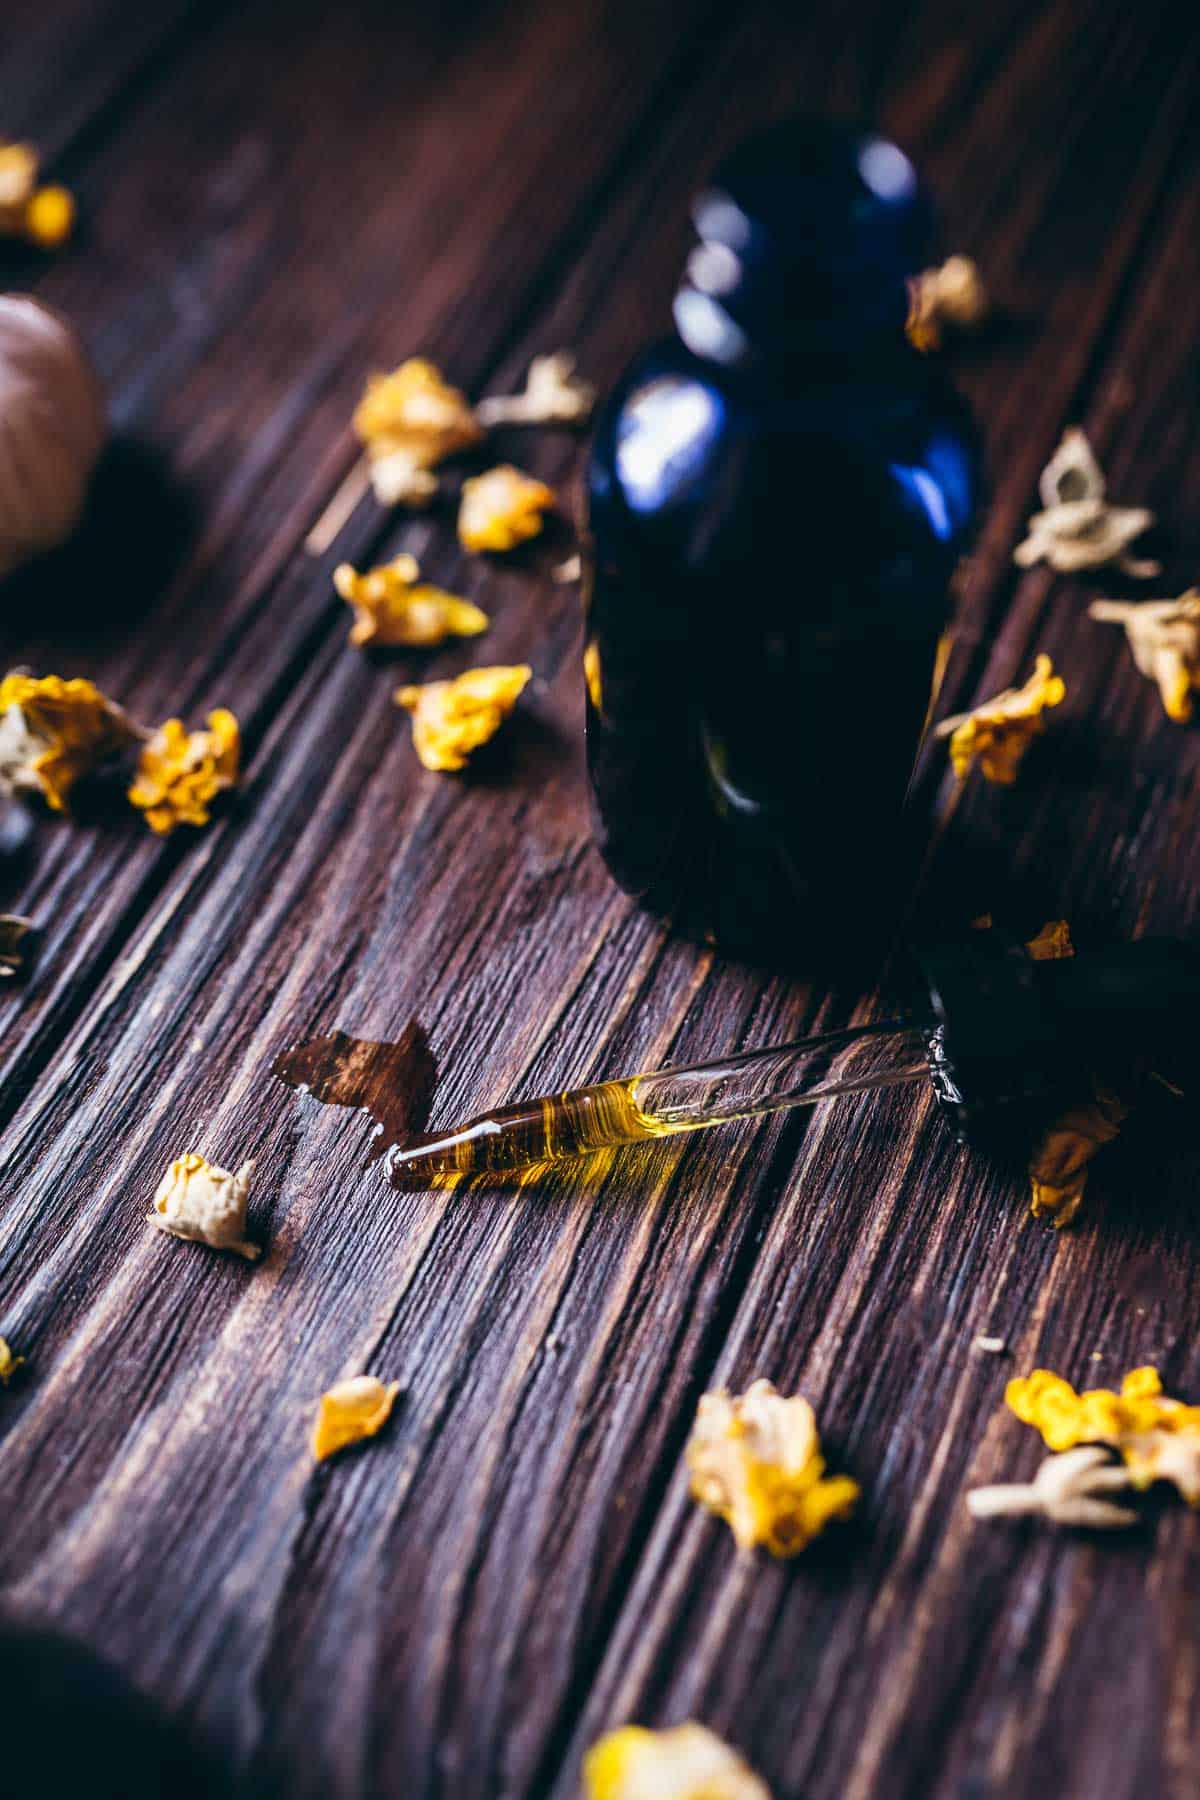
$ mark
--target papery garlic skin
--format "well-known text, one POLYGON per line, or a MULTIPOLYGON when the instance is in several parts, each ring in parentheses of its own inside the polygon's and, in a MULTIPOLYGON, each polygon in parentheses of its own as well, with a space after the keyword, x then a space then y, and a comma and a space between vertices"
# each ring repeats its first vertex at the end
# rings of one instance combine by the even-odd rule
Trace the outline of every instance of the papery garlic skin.
POLYGON ((81 516, 91 476, 107 437, 105 402, 100 383, 74 329, 56 313, 26 296, 2 295, 0 299, 0 579, 33 557, 62 543, 70 534, 81 516))

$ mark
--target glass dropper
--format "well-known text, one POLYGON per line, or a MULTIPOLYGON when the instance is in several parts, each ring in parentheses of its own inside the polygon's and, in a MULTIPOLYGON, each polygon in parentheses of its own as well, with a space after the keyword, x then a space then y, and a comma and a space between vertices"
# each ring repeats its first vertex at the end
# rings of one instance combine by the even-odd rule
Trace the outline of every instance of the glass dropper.
POLYGON ((995 931, 923 950, 918 957, 929 998, 914 1014, 683 1067, 646 1072, 502 1107, 447 1133, 408 1143, 390 1152, 390 1175, 399 1187, 435 1186, 448 1179, 512 1172, 858 1093, 927 1080, 958 1139, 1008 1154, 1033 1127, 1040 1131, 1068 1105, 1095 1094, 1097 1081, 1127 1095, 1151 1075, 1158 1084, 1193 1095, 1200 1083, 1200 949, 1177 939, 1147 939, 1083 951, 1064 961, 1031 961, 1021 943, 995 931))
POLYGON ((875 1089, 928 1080, 927 1040, 930 1027, 905 1018, 851 1028, 707 1062, 635 1074, 498 1108, 447 1133, 392 1150, 390 1172, 405 1187, 457 1177, 502 1173, 590 1155, 603 1151, 875 1089))

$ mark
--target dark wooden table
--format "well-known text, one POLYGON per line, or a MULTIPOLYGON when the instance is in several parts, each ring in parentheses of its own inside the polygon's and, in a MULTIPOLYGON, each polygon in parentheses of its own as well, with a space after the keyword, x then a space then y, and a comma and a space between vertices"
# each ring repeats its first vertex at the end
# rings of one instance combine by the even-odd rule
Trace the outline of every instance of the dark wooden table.
MULTIPOLYGON (((506 566, 461 556, 448 515, 386 519, 367 503, 321 561, 302 542, 355 455, 347 424, 366 370, 425 351, 472 393, 511 390, 536 352, 568 345, 602 385, 664 320, 697 179, 746 128, 798 106, 868 111, 913 149, 941 198, 945 247, 975 254, 1004 308, 1002 327, 955 359, 987 432, 992 500, 965 582, 944 713, 1023 677, 1040 648, 1066 673, 1070 696, 1014 791, 950 782, 941 748, 924 757, 913 812, 930 845, 917 906, 1069 915, 1078 937, 1196 928, 1200 735, 1169 723, 1118 634, 1085 618, 1100 585, 1013 570, 1011 554, 1063 425, 1087 425, 1119 499, 1158 509, 1168 594, 1200 576, 1200 153, 1194 8, 1164 4, 711 5, 702 0, 439 6, 15 0, 0 26, 0 132, 34 136, 82 204, 78 241, 52 262, 6 248, 4 284, 38 292, 79 322, 107 383, 118 440, 82 553, 8 590, 5 662, 94 678, 145 719, 230 705, 243 722, 248 772, 236 801, 204 834, 155 841, 138 820, 43 824, 0 899, 46 928, 32 979, 1 993, 0 1331, 30 1358, 25 1380, 0 1397, 0 1573, 8 1607, 98 1647, 221 1755, 249 1791, 305 1795, 572 1796, 584 1747, 611 1724, 701 1719, 740 1746, 782 1797, 1200 1794, 1200 1524, 1176 1503, 1118 1541, 969 1519, 965 1490, 1032 1471, 1040 1446, 1001 1406, 1005 1379, 1041 1363, 1090 1384, 1155 1361, 1171 1391, 1200 1400, 1198 1167, 1131 1139, 1097 1167, 1079 1228, 1057 1235, 1028 1218, 1022 1186, 957 1150, 913 1091, 733 1129, 619 1165, 599 1187, 566 1178, 528 1194, 400 1195, 381 1183, 363 1119, 298 1099, 269 1075, 285 1044, 332 1027, 385 1039, 420 1021, 440 1067, 435 1122, 496 1099, 869 1015, 882 998, 772 977, 674 940, 615 891, 589 844, 582 768, 579 598, 550 577, 561 541, 506 566), (350 648, 330 568, 404 549, 495 615, 486 660, 534 664, 528 715, 488 774, 456 781, 421 769, 391 690, 428 663, 374 664, 350 648), (736 1560, 728 1533, 688 1502, 681 1453, 700 1392, 763 1375, 814 1400, 832 1463, 862 1481, 862 1517, 791 1565, 736 1560), (168 1241, 143 1223, 161 1168, 186 1147, 259 1162, 252 1228, 270 1247, 257 1267, 168 1241), (366 1452, 316 1469, 307 1445, 314 1395, 365 1367, 402 1384, 394 1426, 366 1452), (971 1350, 978 1332, 1004 1339, 1005 1357, 971 1350)), ((579 439, 542 431, 512 447, 578 505, 579 439)), ((438 673, 478 660, 467 646, 436 657, 438 673)))

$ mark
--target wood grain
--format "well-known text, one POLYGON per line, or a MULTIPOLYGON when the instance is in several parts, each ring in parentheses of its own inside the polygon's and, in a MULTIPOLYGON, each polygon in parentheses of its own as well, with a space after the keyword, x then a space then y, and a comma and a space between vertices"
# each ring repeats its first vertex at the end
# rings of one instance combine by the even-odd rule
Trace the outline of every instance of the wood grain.
MULTIPOLYGON (((204 11, 154 49, 65 83, 92 214, 87 241, 37 280, 87 331, 128 439, 161 455, 118 463, 91 565, 68 558, 22 585, 11 656, 95 675, 146 716, 231 703, 247 727, 248 779, 234 807, 197 841, 157 845, 127 821, 45 828, 4 900, 54 924, 41 968, 4 1006, 0 1330, 31 1357, 31 1378, 0 1403, 1 1584, 10 1604, 100 1645, 179 1718, 215 1742, 248 1792, 573 1795, 583 1746, 610 1723, 700 1717, 739 1743, 781 1795, 1196 1794, 1195 1523, 1176 1508, 1119 1546, 970 1523, 964 1487, 1032 1468, 1037 1447, 998 1404, 1006 1374, 1041 1360, 1085 1381, 1158 1357, 1171 1389, 1200 1396, 1192 1163, 1120 1145, 1077 1233, 1056 1237, 1027 1221, 1015 1183, 959 1154, 911 1094, 740 1128, 524 1191, 402 1196, 380 1184, 362 1121, 298 1100, 268 1074, 278 1051, 315 1031, 392 1039, 417 1020, 442 1070, 434 1118, 448 1121, 494 1098, 801 1030, 884 999, 779 979, 670 939, 615 892, 589 847, 581 770, 577 598, 549 579, 568 534, 508 566, 463 561, 449 512, 388 522, 366 503, 323 562, 304 557, 301 540, 354 454, 344 426, 366 367, 426 348, 473 392, 515 385, 533 352, 568 343, 602 383, 664 319, 697 177, 754 122, 809 104, 877 113, 919 153, 942 197, 948 242, 981 258, 1009 318, 960 368, 986 427, 994 485, 941 705, 947 712, 1012 680, 1045 647, 1068 674, 1066 716, 1013 793, 951 786, 932 752, 913 791, 913 838, 926 848, 914 919, 1068 911, 1082 935, 1192 926, 1195 739, 1166 722, 1115 634, 1085 621, 1087 586, 1013 571, 1010 550, 1062 425, 1088 423, 1119 497, 1159 507, 1171 577, 1193 574, 1197 371, 1179 309, 1197 285, 1196 43, 1179 8, 1000 4, 966 38, 954 8, 746 8, 732 18, 694 5, 477 8, 454 23, 362 7, 204 11), (494 615, 487 657, 535 663, 534 697, 492 765, 458 783, 423 773, 389 695, 398 678, 467 666, 473 650, 373 663, 349 650, 329 566, 403 548, 494 615), (864 1519, 794 1567, 737 1563, 726 1534, 686 1502, 679 1453, 701 1390, 763 1373, 814 1398, 834 1461, 864 1483, 864 1519), (252 1223, 269 1250, 253 1272, 143 1229, 160 1167, 185 1147, 259 1162, 252 1223), (364 1454, 314 1470, 305 1443, 315 1394, 363 1367, 403 1384, 393 1428, 364 1454), (161 504, 164 523, 121 581, 137 525, 161 504), (1003 1336, 1010 1359, 971 1353, 977 1331, 1003 1336)), ((502 448, 576 498, 581 446, 569 435, 510 433, 502 448)), ((87 43, 101 9, 74 3, 62 30, 87 43)))

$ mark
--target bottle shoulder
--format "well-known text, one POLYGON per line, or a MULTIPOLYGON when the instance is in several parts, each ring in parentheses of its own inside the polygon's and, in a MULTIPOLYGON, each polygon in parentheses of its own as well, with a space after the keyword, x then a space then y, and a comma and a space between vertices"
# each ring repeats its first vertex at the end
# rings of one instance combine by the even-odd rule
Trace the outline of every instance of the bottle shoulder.
POLYGON ((939 366, 913 353, 860 365, 813 362, 786 375, 769 368, 737 378, 694 357, 678 340, 664 340, 634 359, 599 416, 588 483, 597 528, 614 519, 653 540, 675 537, 700 515, 755 513, 757 531, 768 527, 771 507, 793 520, 809 512, 814 521, 863 508, 893 517, 899 529, 961 548, 980 498, 979 440, 969 409, 939 366))

